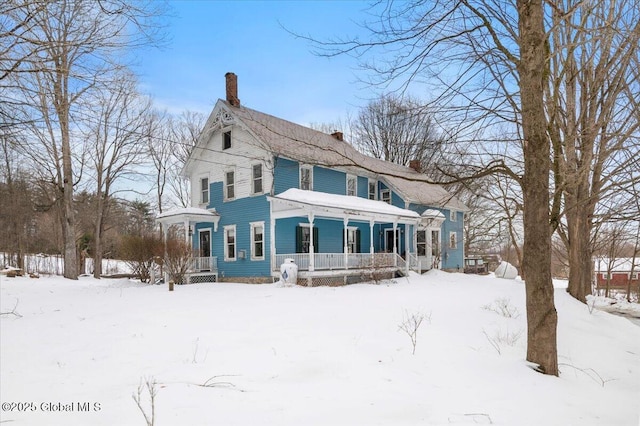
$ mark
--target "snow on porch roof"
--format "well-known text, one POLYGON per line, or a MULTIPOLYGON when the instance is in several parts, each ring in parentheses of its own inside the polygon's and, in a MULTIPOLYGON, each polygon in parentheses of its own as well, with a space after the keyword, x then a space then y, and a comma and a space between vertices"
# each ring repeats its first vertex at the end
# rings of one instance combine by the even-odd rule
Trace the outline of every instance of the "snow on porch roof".
POLYGON ((167 224, 174 223, 182 223, 186 221, 193 222, 211 222, 219 220, 220 215, 217 212, 199 208, 191 207, 186 208, 177 208, 158 214, 156 218, 158 222, 167 224))
POLYGON ((364 216, 374 219, 378 218, 382 220, 389 221, 394 218, 404 221, 414 222, 420 219, 420 215, 416 212, 391 205, 385 202, 366 199, 361 197, 331 194, 320 192, 291 188, 282 193, 269 198, 275 211, 273 201, 295 206, 290 216, 307 214, 298 210, 308 207, 308 212, 314 212, 317 216, 346 217, 364 216))

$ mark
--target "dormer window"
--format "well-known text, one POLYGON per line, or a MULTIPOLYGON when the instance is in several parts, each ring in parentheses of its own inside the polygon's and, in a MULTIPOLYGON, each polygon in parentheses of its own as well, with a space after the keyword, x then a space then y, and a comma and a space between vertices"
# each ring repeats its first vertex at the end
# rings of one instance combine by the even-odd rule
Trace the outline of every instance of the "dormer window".
POLYGON ((300 166, 300 189, 307 190, 313 190, 313 166, 300 166))
POLYGON ((231 131, 228 131, 223 133, 223 144, 222 149, 225 150, 231 148, 231 131))

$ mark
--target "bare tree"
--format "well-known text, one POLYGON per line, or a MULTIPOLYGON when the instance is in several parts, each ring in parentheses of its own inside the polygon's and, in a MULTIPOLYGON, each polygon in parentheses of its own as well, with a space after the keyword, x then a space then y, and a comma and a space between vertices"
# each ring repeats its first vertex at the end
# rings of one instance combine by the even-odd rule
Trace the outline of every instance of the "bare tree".
POLYGON ((117 53, 153 41, 158 29, 154 19, 160 12, 161 4, 146 1, 130 2, 126 0, 64 0, 43 2, 35 2, 23 0, 10 0, 13 7, 8 12, 10 22, 29 22, 18 35, 19 43, 12 44, 16 57, 30 57, 29 61, 20 63, 11 70, 11 76, 22 97, 22 103, 29 106, 29 115, 35 123, 32 129, 40 146, 38 150, 28 145, 25 150, 39 166, 48 170, 62 208, 61 221, 64 238, 64 277, 77 279, 76 239, 74 206, 74 185, 78 177, 73 162, 74 150, 73 141, 75 132, 83 118, 78 107, 85 96, 110 77, 108 71, 122 66, 116 62, 117 53), (43 151, 44 156, 37 155, 33 151, 43 151))
POLYGON ((182 170, 192 149, 196 145, 198 137, 204 126, 206 119, 204 114, 192 111, 185 111, 179 117, 175 118, 170 122, 171 126, 171 139, 173 159, 169 173, 169 184, 171 192, 178 205, 185 207, 190 206, 191 199, 189 181, 182 174, 182 170))
POLYGON ((99 91, 87 106, 86 111, 97 118, 95 122, 89 124, 87 134, 88 151, 95 188, 96 203, 95 208, 93 242, 94 278, 100 278, 102 271, 103 246, 102 240, 116 187, 118 181, 129 178, 137 172, 136 167, 143 163, 143 153, 147 151, 144 145, 142 129, 151 106, 150 102, 137 93, 136 82, 133 75, 121 72, 109 87, 99 91))
POLYGON ((455 138, 460 142, 464 130, 478 137, 478 129, 490 129, 498 123, 505 123, 516 127, 516 147, 520 149, 522 162, 517 163, 521 169, 515 170, 505 163, 504 157, 492 156, 490 150, 497 151, 503 146, 498 142, 484 146, 471 164, 481 164, 471 176, 457 176, 461 180, 496 173, 505 173, 521 183, 523 192, 524 226, 523 269, 526 276, 526 298, 528 331, 527 359, 538 365, 541 373, 558 375, 556 332, 557 316, 554 304, 550 267, 551 239, 550 187, 551 151, 548 135, 544 93, 548 64, 548 45, 543 2, 518 0, 513 4, 495 1, 426 2, 417 0, 409 3, 386 2, 376 23, 367 25, 371 35, 370 39, 315 43, 326 55, 354 54, 365 60, 364 65, 381 85, 400 80, 404 89, 419 77, 439 78, 442 84, 434 90, 437 94, 433 102, 449 105, 448 114, 458 119, 459 136, 455 138), (442 70, 448 66, 455 66, 455 72, 442 70))
POLYGON ((594 222, 599 203, 611 203, 622 188, 640 179, 640 169, 636 158, 640 147, 640 120, 637 113, 640 103, 640 75, 637 70, 640 59, 640 4, 636 1, 584 1, 569 0, 555 3, 548 17, 551 30, 549 41, 551 46, 550 73, 546 83, 546 110, 550 118, 548 126, 554 153, 554 174, 558 192, 555 200, 556 208, 560 208, 560 194, 562 194, 566 226, 559 226, 559 232, 568 250, 569 270, 569 292, 576 298, 584 302, 591 289, 594 222), (635 175, 626 173, 625 170, 635 170, 635 175))
POLYGON ((362 152, 377 158, 403 165, 408 167, 411 160, 419 160, 421 170, 427 170, 435 158, 442 153, 441 149, 444 142, 436 128, 436 124, 427 108, 418 101, 408 96, 402 99, 399 95, 387 94, 371 102, 361 110, 351 124, 354 139, 350 142, 362 152))

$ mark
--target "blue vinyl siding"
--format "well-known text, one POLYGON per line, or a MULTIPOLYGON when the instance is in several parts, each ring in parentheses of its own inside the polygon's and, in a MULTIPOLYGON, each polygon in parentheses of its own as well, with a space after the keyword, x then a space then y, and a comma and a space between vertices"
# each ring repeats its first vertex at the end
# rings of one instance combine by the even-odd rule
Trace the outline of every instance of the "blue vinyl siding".
POLYGON ((436 208, 412 203, 408 208, 421 214, 427 209, 434 209, 442 212, 446 219, 442 225, 441 230, 441 257, 443 269, 459 269, 464 267, 463 250, 464 240, 463 221, 464 213, 460 211, 456 212, 456 222, 450 220, 450 209, 436 208), (450 233, 455 231, 457 235, 457 248, 452 250, 449 246, 449 237, 450 233))
POLYGON ((313 173, 314 173, 313 180, 313 190, 333 194, 346 195, 346 173, 328 168, 314 166, 313 173))
POLYGON ((299 162, 294 161, 279 157, 276 157, 274 171, 274 195, 279 194, 291 188, 299 188, 299 162))
POLYGON ((357 181, 357 196, 363 198, 368 198, 368 178, 360 176, 358 176, 357 181))
MULTIPOLYGON (((320 219, 314 220, 314 227, 318 229, 318 248, 316 248, 316 253, 343 253, 344 247, 343 243, 344 226, 343 222, 338 220, 320 219)), ((308 224, 307 217, 296 217, 292 218, 280 219, 276 221, 276 253, 287 254, 292 254, 296 252, 296 239, 295 228, 300 224, 308 224)), ((360 231, 360 244, 361 252, 368 253, 370 245, 369 224, 361 222, 349 222, 348 227, 357 227, 360 231)))
MULTIPOLYGON (((218 257, 218 267, 220 275, 225 277, 242 276, 240 277, 266 276, 270 275, 269 214, 269 205, 265 195, 241 198, 231 201, 223 202, 223 186, 222 182, 211 183, 211 200, 210 207, 215 207, 220 216, 218 231, 212 233, 212 255, 218 257), (264 260, 258 261, 251 260, 251 237, 250 223, 264 221, 264 260), (224 229, 228 225, 236 225, 236 261, 224 262, 225 245, 224 229), (246 255, 244 259, 240 259, 240 250, 246 250, 246 255)), ((193 234, 197 234, 198 229, 213 227, 212 223, 198 223, 193 234)))

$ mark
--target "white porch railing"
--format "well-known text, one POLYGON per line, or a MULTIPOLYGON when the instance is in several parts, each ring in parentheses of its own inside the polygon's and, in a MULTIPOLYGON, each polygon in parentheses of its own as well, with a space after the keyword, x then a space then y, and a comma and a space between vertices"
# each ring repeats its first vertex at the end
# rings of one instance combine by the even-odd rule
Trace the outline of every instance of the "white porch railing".
POLYGON ((188 267, 188 271, 191 272, 214 271, 217 271, 218 267, 217 266, 217 257, 213 257, 209 256, 210 257, 195 257, 191 258, 188 267))
MULTIPOLYGON (((323 270, 337 270, 360 269, 398 267, 405 268, 405 261, 399 256, 392 253, 351 253, 346 255, 343 253, 316 253, 314 256, 314 268, 316 271, 323 270)), ((272 268, 275 272, 279 270, 281 264, 285 262, 285 259, 292 259, 298 265, 298 270, 305 271, 309 271, 309 265, 310 255, 307 253, 298 253, 294 254, 276 254, 272 268)))

